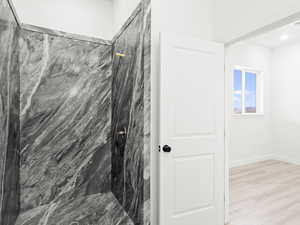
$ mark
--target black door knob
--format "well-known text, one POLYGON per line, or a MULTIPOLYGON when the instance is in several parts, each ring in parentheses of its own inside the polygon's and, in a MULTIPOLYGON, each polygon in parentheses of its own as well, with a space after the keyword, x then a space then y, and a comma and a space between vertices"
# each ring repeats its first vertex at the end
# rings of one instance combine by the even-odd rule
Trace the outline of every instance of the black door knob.
POLYGON ((168 153, 171 152, 171 147, 167 145, 164 145, 163 147, 163 151, 168 153))

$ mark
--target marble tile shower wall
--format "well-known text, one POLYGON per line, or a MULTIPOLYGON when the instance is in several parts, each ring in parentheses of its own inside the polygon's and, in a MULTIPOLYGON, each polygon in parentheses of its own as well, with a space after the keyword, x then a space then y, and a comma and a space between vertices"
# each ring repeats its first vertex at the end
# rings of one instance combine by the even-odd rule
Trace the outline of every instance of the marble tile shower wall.
POLYGON ((143 5, 143 40, 143 63, 144 85, 144 146, 143 152, 144 156, 144 172, 143 177, 144 181, 143 188, 144 193, 143 200, 143 225, 151 225, 151 202, 150 189, 151 185, 150 180, 151 174, 150 165, 151 159, 150 161, 151 125, 151 65, 151 4, 150 0, 144 0, 143 5))
POLYGON ((111 46, 50 35, 45 33, 22 30, 20 37, 20 77, 21 89, 20 98, 21 138, 20 161, 20 216, 15 224, 70 224, 74 222, 85 224, 96 222, 104 225, 102 214, 107 216, 106 207, 107 199, 112 202, 112 197, 110 193, 111 155, 110 149, 111 107, 111 84, 112 80, 111 67, 111 46))
POLYGON ((150 60, 151 36, 150 32, 151 24, 151 18, 150 1, 143 1, 132 16, 120 34, 115 40, 113 49, 113 77, 112 100, 112 190, 115 195, 133 221, 137 225, 150 224, 150 129, 150 60), (119 56, 118 57, 117 53, 125 54, 124 58, 119 56))
POLYGON ((6 0, 0 0, 0 130, 0 217, 0 225, 117 225, 150 225, 150 42, 150 4, 148 0, 142 2, 114 41, 114 49, 109 41, 70 35, 66 33, 30 26, 18 27, 8 5, 6 0), (129 57, 112 59, 113 53, 124 51, 129 57), (125 127, 127 136, 116 136, 116 132, 125 127), (124 151, 123 157, 118 156, 120 150, 124 151), (126 98, 115 99, 122 96, 126 98))
POLYGON ((9 225, 14 223, 19 212, 19 154, 19 141, 18 143, 19 135, 19 83, 18 42, 19 31, 17 24, 6 0, 0 0, 0 225, 9 225))

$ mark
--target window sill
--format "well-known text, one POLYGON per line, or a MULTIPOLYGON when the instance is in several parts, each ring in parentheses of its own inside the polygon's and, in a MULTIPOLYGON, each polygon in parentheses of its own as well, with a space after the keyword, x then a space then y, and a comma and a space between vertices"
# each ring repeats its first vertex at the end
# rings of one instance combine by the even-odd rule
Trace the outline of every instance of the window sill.
POLYGON ((232 118, 250 118, 259 117, 263 117, 266 115, 263 113, 254 113, 256 114, 252 113, 245 113, 243 114, 232 114, 232 118))

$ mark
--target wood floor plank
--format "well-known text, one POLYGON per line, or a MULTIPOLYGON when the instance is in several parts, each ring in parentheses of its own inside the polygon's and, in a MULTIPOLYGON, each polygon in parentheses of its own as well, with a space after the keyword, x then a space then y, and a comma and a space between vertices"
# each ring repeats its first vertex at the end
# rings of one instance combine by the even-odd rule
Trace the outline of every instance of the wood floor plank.
POLYGON ((284 162, 273 160, 269 160, 240 167, 237 167, 230 170, 230 223, 227 225, 300 225, 300 166, 284 162))

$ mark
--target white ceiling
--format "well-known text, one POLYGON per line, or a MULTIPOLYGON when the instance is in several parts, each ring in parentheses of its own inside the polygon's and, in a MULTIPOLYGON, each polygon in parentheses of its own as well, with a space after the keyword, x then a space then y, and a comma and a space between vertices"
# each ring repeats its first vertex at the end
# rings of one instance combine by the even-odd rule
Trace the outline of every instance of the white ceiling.
POLYGON ((296 43, 300 43, 300 23, 293 23, 278 29, 259 36, 249 40, 252 43, 266 47, 272 49, 277 48, 291 44, 296 43), (285 40, 281 40, 282 36, 284 36, 289 37, 285 40))

